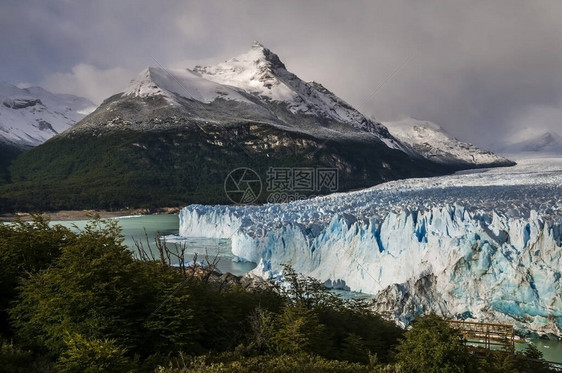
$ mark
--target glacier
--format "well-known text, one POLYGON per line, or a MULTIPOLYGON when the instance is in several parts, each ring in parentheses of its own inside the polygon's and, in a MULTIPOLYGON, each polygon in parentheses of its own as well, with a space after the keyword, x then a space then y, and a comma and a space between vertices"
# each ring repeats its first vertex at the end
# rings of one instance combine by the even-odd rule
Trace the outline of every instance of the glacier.
POLYGON ((405 325, 419 313, 434 312, 450 317, 487 321, 509 322, 524 331, 562 335, 562 159, 523 160, 516 167, 464 172, 444 177, 395 181, 356 192, 338 194, 285 204, 269 204, 261 206, 214 206, 190 205, 180 211, 180 236, 231 238, 233 255, 241 259, 258 263, 252 274, 268 278, 282 276, 282 264, 291 264, 296 271, 315 278, 333 287, 367 293, 374 295, 372 307, 383 314, 405 325))

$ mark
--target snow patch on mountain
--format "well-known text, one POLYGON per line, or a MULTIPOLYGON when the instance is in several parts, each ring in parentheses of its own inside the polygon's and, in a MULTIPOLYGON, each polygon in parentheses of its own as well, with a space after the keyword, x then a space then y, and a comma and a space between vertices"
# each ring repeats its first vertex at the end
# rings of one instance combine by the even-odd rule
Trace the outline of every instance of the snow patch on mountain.
POLYGON ((95 105, 87 99, 67 94, 55 94, 38 87, 33 87, 22 89, 4 82, 0 82, 0 142, 7 142, 19 146, 26 147, 39 145, 51 137, 69 128, 95 109, 95 105))
POLYGON ((132 95, 140 97, 147 97, 161 95, 165 97, 173 104, 178 104, 176 95, 177 96, 206 103, 210 103, 219 98, 227 100, 234 100, 251 104, 252 102, 245 98, 241 92, 235 88, 222 85, 203 78, 187 69, 176 69, 170 70, 158 67, 148 67, 139 74, 131 83, 124 92, 125 95, 132 95))
POLYGON ((407 145, 412 155, 428 159, 435 162, 443 164, 462 164, 478 166, 485 165, 494 165, 509 164, 510 161, 489 151, 483 150, 469 143, 460 141, 450 135, 437 124, 427 121, 423 121, 411 118, 407 118, 399 121, 385 122, 384 124, 392 135, 403 143, 407 145))
POLYGON ((562 335, 562 289, 560 282, 562 263, 562 159, 524 161, 516 167, 466 172, 446 177, 403 180, 384 184, 357 192, 338 194, 286 204, 270 204, 262 206, 188 206, 180 212, 180 235, 188 237, 211 237, 232 238, 232 252, 241 259, 258 262, 254 274, 266 277, 275 277, 281 274, 282 264, 291 263, 297 271, 338 286, 377 295, 375 308, 406 324, 416 314, 426 311, 438 312, 448 316, 515 323, 521 329, 562 335))
POLYGON ((239 87, 250 93, 260 96, 264 96, 277 101, 292 101, 296 95, 293 89, 282 81, 278 75, 290 78, 293 78, 277 55, 273 53, 255 41, 250 51, 217 65, 208 67, 196 66, 194 71, 207 79, 223 84, 239 87))

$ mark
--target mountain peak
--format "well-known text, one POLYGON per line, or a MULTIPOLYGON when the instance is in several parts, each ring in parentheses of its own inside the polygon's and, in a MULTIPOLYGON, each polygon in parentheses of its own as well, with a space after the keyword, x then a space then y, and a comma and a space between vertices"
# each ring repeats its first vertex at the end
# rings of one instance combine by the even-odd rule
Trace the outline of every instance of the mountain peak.
POLYGON ((502 150, 503 152, 512 154, 523 153, 531 153, 554 154, 562 154, 562 137, 555 133, 549 132, 548 131, 533 137, 528 137, 521 141, 505 146, 502 150))
POLYGON ((560 144, 562 143, 562 139, 559 135, 551 133, 552 132, 545 132, 540 138, 544 140, 545 142, 549 144, 552 143, 556 143, 560 144))
POLYGON ((245 63, 258 66, 262 69, 274 70, 275 69, 287 69, 277 54, 274 53, 269 49, 257 41, 254 41, 249 51, 226 61, 222 64, 235 65, 238 63, 245 63))
POLYGON ((252 44, 252 49, 266 49, 264 45, 263 45, 258 41, 254 40, 252 44))
POLYGON ((196 66, 193 71, 204 77, 222 84, 239 85, 234 83, 248 82, 256 88, 260 85, 270 89, 275 83, 275 77, 279 75, 284 75, 288 73, 284 64, 277 55, 257 41, 254 41, 249 51, 223 62, 213 66, 196 66))
POLYGON ((193 71, 204 78, 217 83, 238 87, 248 92, 262 96, 268 97, 273 100, 284 101, 292 99, 294 94, 291 88, 284 84, 286 78, 295 76, 286 70, 286 68, 277 55, 258 42, 254 42, 249 51, 216 65, 203 67, 201 66, 196 66, 193 71))
POLYGON ((171 70, 160 68, 148 68, 139 75, 123 93, 127 96, 131 95, 140 97, 155 96, 164 96, 171 105, 182 105, 180 98, 199 101, 208 104, 217 99, 233 100, 267 109, 274 101, 276 108, 282 107, 292 114, 319 118, 317 124, 321 127, 329 127, 335 123, 351 125, 354 129, 366 132, 369 136, 374 135, 393 148, 400 148, 384 127, 365 118, 362 114, 319 83, 307 83, 294 74, 288 71, 277 55, 258 42, 254 42, 249 51, 221 63, 211 66, 197 66, 193 69, 171 70))
POLYGON ((283 63, 280 59, 277 54, 273 53, 273 52, 258 41, 253 41, 250 51, 239 56, 233 59, 240 60, 246 60, 253 59, 254 62, 266 62, 272 65, 269 67, 287 69, 283 63))
MULTIPOLYGON (((370 121, 350 105, 318 83, 307 83, 294 74, 288 71, 277 55, 257 41, 252 44, 249 51, 221 63, 210 66, 197 66, 192 70, 197 76, 224 86, 235 87, 262 100, 279 103, 283 105, 293 114, 321 117, 325 120, 348 124, 355 128, 373 133, 377 136, 389 137, 386 129, 377 124, 370 121)), ((388 138, 390 146, 395 147, 393 139, 388 138)))

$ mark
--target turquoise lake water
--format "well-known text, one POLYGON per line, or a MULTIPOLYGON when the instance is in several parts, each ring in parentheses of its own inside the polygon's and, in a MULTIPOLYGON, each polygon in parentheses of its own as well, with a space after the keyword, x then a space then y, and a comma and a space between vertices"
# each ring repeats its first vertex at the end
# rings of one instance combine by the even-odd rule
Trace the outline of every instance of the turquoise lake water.
MULTIPOLYGON (((114 218, 118 222, 122 229, 122 233, 125 239, 125 243, 134 253, 136 250, 135 241, 141 242, 146 249, 147 245, 147 238, 156 254, 154 239, 159 235, 165 240, 170 248, 174 248, 177 245, 185 245, 187 250, 185 257, 186 261, 192 261, 196 253, 198 254, 197 261, 203 261, 206 254, 211 258, 218 254, 220 260, 218 263, 218 269, 223 272, 228 272, 238 275, 242 275, 255 268, 256 264, 248 262, 235 262, 230 249, 230 240, 221 239, 197 238, 191 238, 187 239, 178 237, 179 229, 179 219, 177 215, 147 215, 143 216, 137 216, 114 218)), ((59 224, 77 230, 83 229, 88 220, 79 220, 77 221, 54 221, 50 224, 59 224)))
MULTIPOLYGON (((543 353, 544 360, 562 363, 562 341, 543 340, 541 339, 531 338, 533 339, 528 339, 531 343, 535 344, 539 350, 543 353)), ((516 345, 516 350, 521 351, 525 349, 527 343, 520 343, 516 345)))

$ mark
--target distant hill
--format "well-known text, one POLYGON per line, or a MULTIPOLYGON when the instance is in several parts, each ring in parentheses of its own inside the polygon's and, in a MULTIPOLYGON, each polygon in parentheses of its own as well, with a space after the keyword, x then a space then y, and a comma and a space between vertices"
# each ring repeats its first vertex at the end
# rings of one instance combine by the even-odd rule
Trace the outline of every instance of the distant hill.
POLYGON ((403 120, 392 122, 385 122, 384 124, 392 135, 408 147, 411 155, 427 159, 437 163, 464 168, 493 167, 514 165, 515 163, 505 158, 495 154, 489 151, 483 150, 469 143, 463 142, 451 136, 437 124, 428 121, 424 121, 411 118, 407 118, 403 120))
POLYGON ((504 146, 501 149, 502 153, 509 154, 519 154, 526 153, 532 155, 562 155, 562 137, 556 133, 546 132, 539 135, 516 143, 504 146))
POLYGON ((4 82, 0 82, 0 142, 9 142, 15 145, 28 146, 37 146, 53 136, 62 132, 73 125, 95 109, 96 105, 84 98, 66 94, 55 94, 39 87, 33 87, 22 89, 4 82))
POLYGON ((64 94, 55 94, 38 87, 33 87, 22 89, 8 83, 0 82, 0 184, 8 182, 9 178, 7 167, 20 153, 44 142, 55 135, 62 132, 83 118, 89 113, 95 109, 95 105, 85 98, 64 94))

